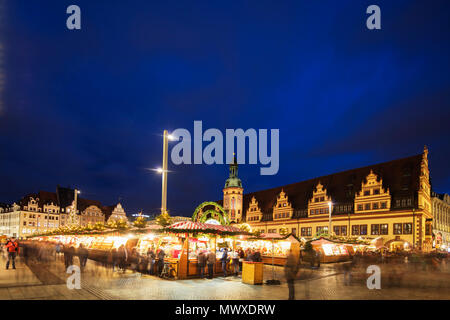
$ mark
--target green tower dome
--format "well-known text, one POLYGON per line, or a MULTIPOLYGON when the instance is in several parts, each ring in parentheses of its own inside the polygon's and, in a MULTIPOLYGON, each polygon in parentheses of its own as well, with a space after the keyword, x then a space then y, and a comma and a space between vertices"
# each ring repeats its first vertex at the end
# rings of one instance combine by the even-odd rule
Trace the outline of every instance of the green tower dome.
POLYGON ((236 156, 235 155, 233 161, 230 165, 230 172, 229 177, 226 181, 225 184, 225 188, 234 187, 238 187, 242 188, 242 183, 240 179, 238 177, 238 166, 236 158, 236 156))

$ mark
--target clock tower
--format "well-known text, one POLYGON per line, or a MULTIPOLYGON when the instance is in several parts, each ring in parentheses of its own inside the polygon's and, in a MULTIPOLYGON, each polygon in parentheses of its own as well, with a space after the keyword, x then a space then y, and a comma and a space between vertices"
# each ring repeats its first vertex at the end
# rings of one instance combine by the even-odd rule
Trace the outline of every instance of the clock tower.
POLYGON ((233 161, 230 165, 229 173, 229 177, 226 181, 225 186, 223 190, 223 206, 228 215, 230 222, 234 222, 238 223, 242 221, 243 196, 243 192, 242 183, 238 176, 238 164, 235 155, 233 161))

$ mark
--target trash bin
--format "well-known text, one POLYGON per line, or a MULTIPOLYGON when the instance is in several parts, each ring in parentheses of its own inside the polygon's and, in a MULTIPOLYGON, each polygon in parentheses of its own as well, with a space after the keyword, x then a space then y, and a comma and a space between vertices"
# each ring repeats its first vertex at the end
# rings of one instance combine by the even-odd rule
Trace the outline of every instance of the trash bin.
POLYGON ((242 281, 243 283, 252 284, 263 284, 263 262, 253 262, 243 261, 242 281))

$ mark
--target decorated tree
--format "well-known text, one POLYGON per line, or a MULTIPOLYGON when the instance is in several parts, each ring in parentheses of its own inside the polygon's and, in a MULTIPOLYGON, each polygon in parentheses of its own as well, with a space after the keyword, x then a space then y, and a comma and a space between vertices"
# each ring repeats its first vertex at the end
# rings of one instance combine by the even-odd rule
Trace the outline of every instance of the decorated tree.
POLYGON ((250 232, 251 230, 250 226, 248 224, 244 223, 243 224, 239 224, 235 226, 237 227, 241 230, 245 232, 250 232))
POLYGON ((133 224, 135 227, 140 228, 145 228, 147 224, 146 218, 142 216, 138 216, 140 217, 137 217, 133 224))
POLYGON ((101 231, 105 229, 105 225, 103 223, 99 222, 98 222, 94 224, 93 229, 97 231, 101 231))
POLYGON ((117 229, 127 229, 129 227, 128 222, 124 219, 120 218, 122 219, 120 219, 116 221, 116 225, 117 229))
POLYGON ((164 227, 169 225, 172 224, 172 219, 170 215, 166 212, 157 216, 156 219, 155 218, 157 224, 164 227))

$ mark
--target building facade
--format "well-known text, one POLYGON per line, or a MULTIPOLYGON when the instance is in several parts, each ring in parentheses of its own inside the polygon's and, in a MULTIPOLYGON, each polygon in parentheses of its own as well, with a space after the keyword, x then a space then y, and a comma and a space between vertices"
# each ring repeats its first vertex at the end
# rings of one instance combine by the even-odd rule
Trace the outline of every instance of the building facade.
MULTIPOLYGON (((104 207, 99 201, 86 199, 79 197, 79 193, 76 189, 64 188, 58 186, 56 192, 41 191, 35 194, 29 194, 11 205, 4 205, 0 206, 0 235, 20 237, 25 237, 37 233, 49 231, 57 228, 61 226, 68 226, 72 225, 85 226, 91 224, 100 223, 104 224, 114 210, 110 212, 108 207, 104 207)), ((121 212, 115 211, 115 214, 125 214, 125 212, 120 204, 111 207, 122 210, 121 212)))
POLYGON ((434 240, 436 248, 448 249, 450 244, 450 196, 447 194, 439 194, 432 191, 433 225, 434 240))
MULTIPOLYGON (((415 156, 342 172, 280 187, 243 195, 241 221, 249 224, 253 231, 258 230, 264 233, 277 232, 288 232, 305 239, 328 233, 330 228, 332 235, 357 238, 382 238, 384 245, 392 249, 415 248, 426 251, 432 250, 432 221, 433 217, 428 162, 428 150, 425 146, 423 153, 415 156)), ((225 185, 223 207, 229 211, 234 209, 239 211, 239 207, 231 207, 229 194, 225 185)), ((242 187, 240 183, 240 193, 235 191, 235 195, 242 194, 242 187)), ((237 168, 234 172, 233 179, 237 179, 237 168)))
POLYGON ((226 181, 225 186, 223 190, 223 207, 227 214, 231 222, 238 222, 238 223, 242 221, 243 207, 243 192, 242 183, 238 176, 238 166, 237 161, 235 156, 232 164, 230 164, 230 168, 229 177, 226 181))

